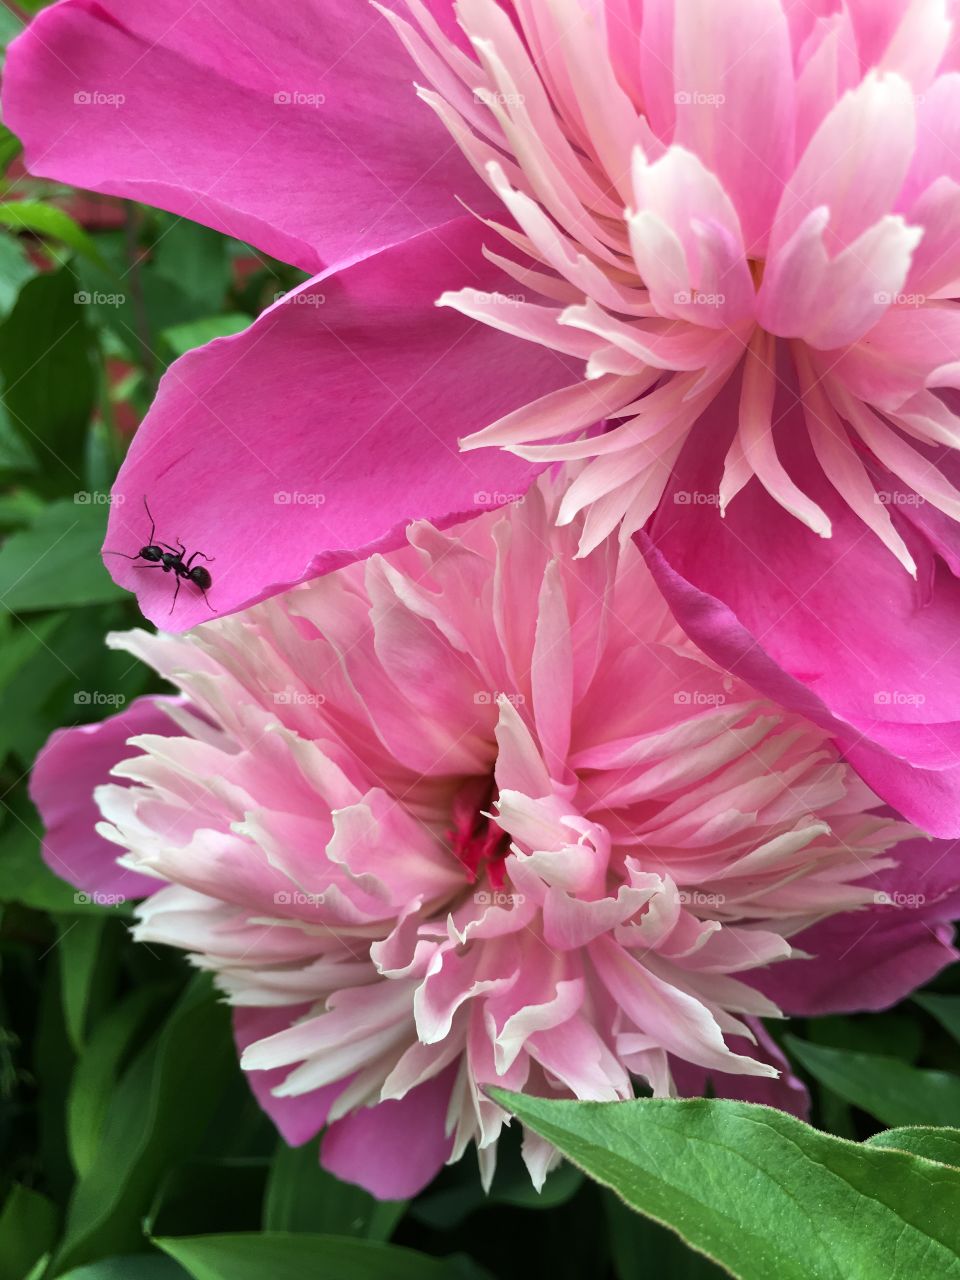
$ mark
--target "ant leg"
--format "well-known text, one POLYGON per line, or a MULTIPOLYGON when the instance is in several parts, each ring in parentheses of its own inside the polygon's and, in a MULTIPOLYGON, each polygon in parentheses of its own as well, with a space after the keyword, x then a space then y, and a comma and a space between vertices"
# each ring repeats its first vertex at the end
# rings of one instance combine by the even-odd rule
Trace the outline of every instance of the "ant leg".
POLYGON ((161 564, 141 564, 141 565, 134 566, 140 569, 164 569, 166 572, 166 568, 161 564))
POLYGON ((206 591, 202 588, 200 588, 200 591, 205 603, 212 613, 216 613, 216 610, 211 606, 210 606, 206 591))
POLYGON ((155 529, 155 522, 148 505, 146 497, 144 494, 143 501, 148 517, 151 521, 151 532, 149 542, 149 544, 153 544, 155 529))
POLYGON ((176 603, 180 588, 181 580, 178 575, 177 580, 176 587, 173 599, 169 613, 172 614, 176 603))
POLYGON ((198 551, 194 551, 186 562, 186 568, 189 569, 192 565, 197 556, 199 556, 209 563, 215 562, 215 558, 208 557, 203 553, 198 551))

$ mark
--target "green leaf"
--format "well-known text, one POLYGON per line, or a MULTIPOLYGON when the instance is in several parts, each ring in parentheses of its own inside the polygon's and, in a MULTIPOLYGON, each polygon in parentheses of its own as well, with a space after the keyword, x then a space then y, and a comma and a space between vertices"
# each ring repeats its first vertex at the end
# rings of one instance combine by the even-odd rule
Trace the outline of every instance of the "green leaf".
POLYGON ((48 1199, 36 1191, 15 1182, 0 1213, 0 1280, 21 1280, 54 1242, 57 1221, 56 1209, 48 1199))
POLYGON ((16 232, 27 231, 37 235, 59 241, 100 265, 105 265, 94 241, 84 229, 68 214, 60 208, 39 201, 23 200, 22 201, 0 202, 0 224, 16 232))
POLYGON ((960 996, 926 994, 914 996, 914 1000, 919 1006, 936 1019, 947 1032, 960 1042, 960 996))
POLYGON ((222 305, 230 283, 231 269, 227 251, 227 240, 223 235, 200 224, 178 217, 162 232, 153 249, 152 262, 157 275, 174 285, 203 307, 206 314, 222 305))
POLYGON ((36 482, 52 493, 71 492, 79 487, 86 429, 96 397, 95 342, 85 315, 86 307, 76 304, 77 280, 69 268, 37 275, 21 289, 15 306, 0 327, 0 373, 3 379, 4 403, 14 425, 38 459, 42 469, 36 482))
POLYGON ((12 236, 0 234, 0 318, 5 317, 13 307, 22 286, 36 274, 36 269, 27 256, 22 245, 12 236))
POLYGON ((960 1129, 915 1126, 888 1130, 867 1139, 867 1144, 888 1149, 906 1151, 960 1169, 960 1129))
POLYGON ((96 604, 123 598, 128 594, 113 582, 102 563, 101 548, 105 533, 108 505, 94 500, 100 495, 79 492, 76 500, 62 499, 46 506, 28 528, 15 533, 0 547, 0 602, 12 612, 25 612, 76 605, 96 604))
POLYGON ((55 875, 41 858, 39 827, 34 812, 21 793, 3 797, 0 801, 0 901, 17 902, 40 911, 67 911, 75 906, 73 888, 55 875))
POLYGON ((167 328, 163 331, 162 336, 171 349, 174 355, 178 357, 190 350, 205 344, 217 338, 236 334, 248 328, 251 322, 251 317, 244 313, 227 313, 220 315, 216 315, 167 328))
POLYGON ((22 146, 18 138, 4 125, 0 122, 0 173, 5 175, 12 162, 22 151, 22 146))
MULTIPOLYGON (((307 1277, 327 1277, 337 1280, 456 1280, 466 1274, 457 1260, 435 1258, 404 1248, 368 1241, 355 1240, 326 1235, 263 1233, 179 1238, 159 1238, 153 1242, 180 1262, 195 1280, 293 1280, 303 1280, 307 1277)), ((472 1266, 467 1275, 478 1276, 482 1273, 472 1266)))
POLYGON ((104 1258, 90 1265, 74 1269, 60 1276, 58 1280, 188 1280, 189 1273, 169 1257, 156 1254, 141 1254, 122 1257, 104 1258))
POLYGON ((61 995, 67 1032, 73 1047, 79 1054, 84 1047, 88 1014, 106 920, 102 915, 92 913, 87 916, 66 922, 62 927, 57 947, 57 951, 61 967, 61 995))
POLYGON ((389 1239, 406 1208, 406 1202, 381 1202, 357 1186, 340 1181, 320 1167, 317 1141, 294 1149, 282 1145, 273 1163, 267 1187, 264 1212, 264 1228, 268 1231, 328 1233, 385 1241, 389 1239))
POLYGON ((78 1184, 69 1209, 66 1236, 55 1261, 58 1269, 91 1261, 104 1254, 135 1251, 142 1241, 141 1221, 148 1209, 158 1181, 172 1161, 186 1159, 197 1146, 235 1062, 225 1008, 215 999, 208 982, 199 980, 191 986, 167 1022, 124 1074, 114 1093, 104 1120, 102 1142, 89 1169, 78 1184))
POLYGON ((712 1258, 742 1280, 872 1280, 885 1275, 935 1275, 950 1280, 960 1277, 960 1172, 912 1155, 852 1143, 817 1131, 793 1117, 770 1108, 724 1100, 642 1100, 614 1103, 581 1103, 529 1097, 491 1089, 493 1097, 602 1184, 613 1189, 629 1206, 677 1232, 694 1248, 712 1258))
POLYGON ((920 1124, 960 1126, 960 1078, 941 1071, 920 1070, 892 1057, 834 1049, 786 1036, 785 1042, 791 1055, 818 1081, 842 1098, 872 1115, 887 1126, 920 1124))
POLYGON ((143 1026, 146 1018, 156 1010, 160 992, 149 988, 136 991, 109 1012, 96 1026, 79 1061, 72 1080, 67 1101, 67 1134, 72 1163, 81 1178, 89 1172, 102 1145, 104 1121, 109 1109, 122 1063, 143 1026))

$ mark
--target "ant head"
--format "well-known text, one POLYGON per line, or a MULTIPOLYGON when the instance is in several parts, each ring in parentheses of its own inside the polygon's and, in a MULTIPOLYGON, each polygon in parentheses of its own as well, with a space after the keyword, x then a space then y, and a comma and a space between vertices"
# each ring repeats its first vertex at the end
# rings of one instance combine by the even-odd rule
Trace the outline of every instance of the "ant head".
POLYGON ((158 545, 148 545, 141 548, 139 552, 140 558, 152 562, 160 562, 163 557, 163 551, 158 545))
POLYGON ((203 566, 198 565, 191 568, 188 575, 191 581, 202 590, 208 589, 212 584, 212 577, 209 571, 203 566))

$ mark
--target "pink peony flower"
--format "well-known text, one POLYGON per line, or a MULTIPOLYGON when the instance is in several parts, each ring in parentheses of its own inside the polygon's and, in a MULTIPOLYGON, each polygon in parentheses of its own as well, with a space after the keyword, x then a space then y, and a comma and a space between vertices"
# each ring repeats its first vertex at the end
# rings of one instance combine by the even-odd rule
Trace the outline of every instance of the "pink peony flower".
MULTIPOLYGON (((705 650, 768 665, 789 704, 827 728, 878 793, 933 833, 960 834, 960 670, 951 655, 960 622, 956 421, 946 402, 957 379, 958 80, 954 0, 616 0, 547 4, 545 0, 413 0, 388 14, 349 0, 254 10, 242 0, 195 6, 184 0, 66 0, 43 11, 11 49, 3 84, 6 119, 23 137, 32 172, 148 201, 225 230, 319 275, 266 311, 247 332, 190 353, 171 369, 121 471, 107 548, 134 552, 147 532, 139 517, 145 492, 164 532, 217 556, 211 606, 224 614, 371 552, 397 548, 409 519, 427 516, 442 527, 526 487, 546 459, 584 458, 559 507, 563 521, 583 511, 581 546, 644 526, 663 589, 705 650)), ((209 616, 198 592, 184 590, 170 620, 168 581, 113 556, 109 567, 159 623, 181 629, 209 616)))
MULTIPOLYGON (((111 638, 177 686, 181 697, 140 703, 105 725, 55 734, 33 772, 33 794, 50 827, 50 862, 89 891, 108 878, 113 893, 158 887, 138 908, 137 937, 180 947, 215 978, 236 1011, 236 1036, 255 1092, 289 1141, 299 1143, 328 1123, 322 1158, 330 1170, 385 1197, 411 1195, 473 1142, 488 1182, 505 1113, 484 1094, 489 1084, 596 1101, 631 1097, 638 1080, 659 1095, 702 1087, 708 1072, 718 1092, 803 1107, 796 1081, 775 1081, 783 1060, 755 1020, 784 1009, 889 1004, 954 957, 945 921, 957 903, 954 849, 926 840, 894 851, 913 829, 878 809, 878 802, 816 725, 776 705, 708 660, 675 625, 637 548, 612 540, 576 560, 583 519, 556 528, 561 493, 542 481, 522 501, 446 532, 417 523, 405 549, 352 566, 180 637, 136 632, 111 638), (104 771, 93 795, 102 819, 94 835, 87 793, 96 764, 104 771), (802 956, 821 937, 829 975, 802 956), (903 963, 889 964, 892 937, 903 963)), ((524 1159, 537 1186, 558 1157, 549 1145, 528 1133, 524 1159)))

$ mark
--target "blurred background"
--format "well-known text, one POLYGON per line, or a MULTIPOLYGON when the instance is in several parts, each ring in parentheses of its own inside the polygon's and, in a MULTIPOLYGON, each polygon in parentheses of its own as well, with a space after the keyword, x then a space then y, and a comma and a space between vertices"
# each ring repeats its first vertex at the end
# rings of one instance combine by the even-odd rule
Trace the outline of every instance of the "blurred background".
MULTIPOLYGON (((114 474, 166 367, 182 353, 219 335, 235 333, 303 276, 242 244, 168 214, 32 179, 23 171, 17 139, 0 125, 0 849, 0 1280, 69 1275, 77 1280, 168 1280, 289 1274, 236 1253, 190 1273, 164 1251, 179 1237, 257 1231, 303 1234, 297 1275, 484 1277, 708 1277, 722 1274, 664 1230, 633 1215, 611 1194, 564 1165, 537 1196, 521 1166, 517 1133, 507 1135, 492 1192, 484 1196, 472 1152, 412 1203, 381 1204, 318 1169, 316 1144, 286 1150, 255 1105, 235 1061, 227 1009, 178 954, 129 941, 130 904, 94 903, 57 879, 41 860, 38 821, 25 792, 31 761, 53 729, 100 720, 158 685, 130 656, 105 649, 104 634, 141 623, 135 601, 112 583, 99 558, 114 474)), ((839 1135, 862 1138, 885 1126, 926 1122, 960 1126, 960 971, 940 976, 931 991, 886 1014, 791 1023, 773 1030, 788 1037, 812 1089, 814 1123, 839 1135)), ((5 46, 36 6, 0 6, 0 38, 5 46)))

